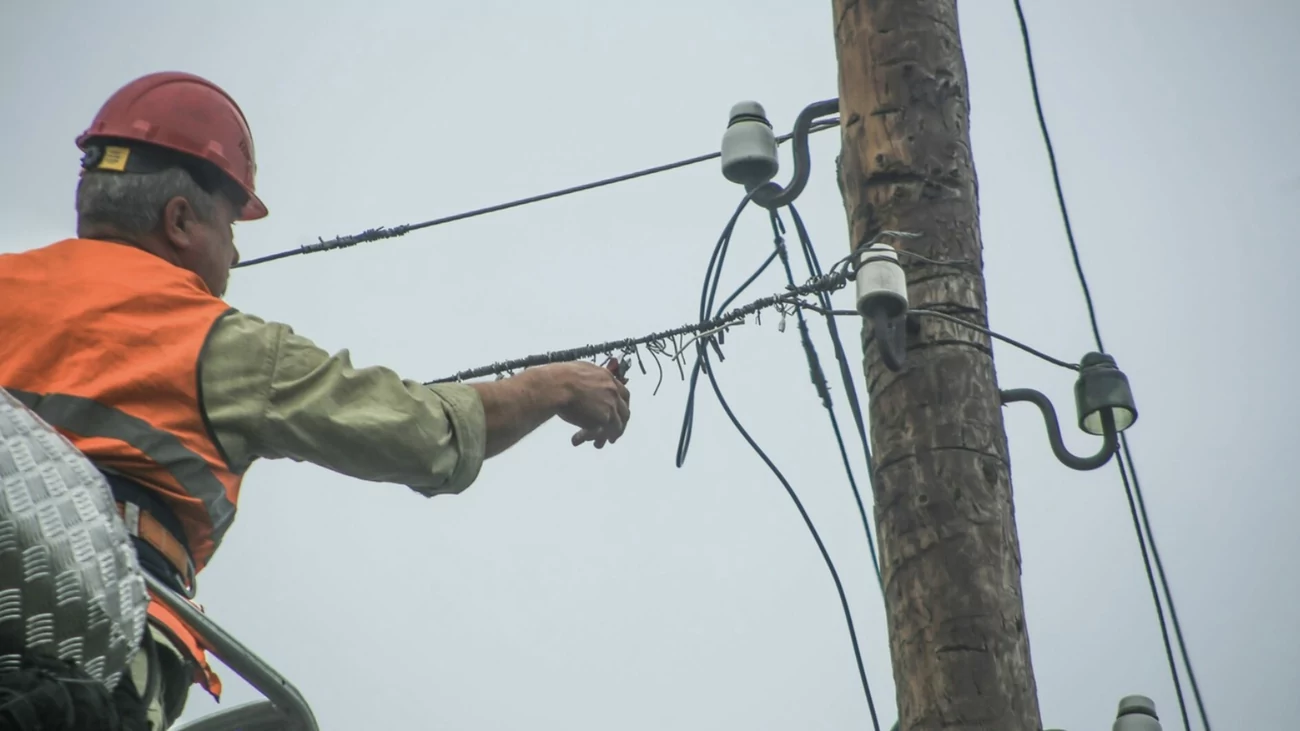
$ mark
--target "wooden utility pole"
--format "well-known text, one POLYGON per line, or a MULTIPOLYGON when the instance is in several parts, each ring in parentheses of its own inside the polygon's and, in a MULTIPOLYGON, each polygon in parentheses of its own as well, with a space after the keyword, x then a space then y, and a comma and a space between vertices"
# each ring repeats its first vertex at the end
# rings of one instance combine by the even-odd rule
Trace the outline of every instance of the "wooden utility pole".
MULTIPOLYGON (((918 332, 909 333, 905 367, 896 373, 886 369, 869 330, 864 335, 864 363, 870 399, 870 425, 875 458, 875 504, 901 731, 1040 731, 1041 724, 1023 606, 1007 444, 989 339, 975 331, 925 316, 918 332)), ((967 77, 958 28, 956 0, 833 0, 843 142, 839 179, 854 248, 884 230, 916 231, 922 237, 890 243, 933 259, 972 262, 964 268, 927 266, 901 256, 908 277, 910 307, 939 309, 981 324, 987 323, 975 174, 970 143, 967 77)))

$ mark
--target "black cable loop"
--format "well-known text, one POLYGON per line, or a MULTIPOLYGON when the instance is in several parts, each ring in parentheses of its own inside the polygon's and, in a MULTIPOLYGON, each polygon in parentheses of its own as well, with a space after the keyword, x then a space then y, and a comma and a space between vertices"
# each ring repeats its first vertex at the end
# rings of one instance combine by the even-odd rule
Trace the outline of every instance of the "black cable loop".
MULTIPOLYGON (((708 347, 718 345, 712 335, 702 335, 694 341, 696 360, 692 368, 677 453, 677 466, 682 467, 693 430, 695 407, 695 388, 702 372, 706 375, 716 396, 732 424, 779 480, 799 511, 822 556, 834 582, 845 617, 859 674, 875 731, 880 729, 878 717, 861 653, 851 610, 840 577, 818 531, 790 483, 743 427, 726 401, 717 383, 715 369, 710 361, 708 347)), ((737 208, 716 245, 707 270, 701 297, 700 321, 709 320, 720 282, 722 268, 737 218, 754 196, 751 190, 737 208)), ((848 281, 842 277, 817 277, 815 281, 801 287, 795 285, 781 237, 781 225, 774 213, 769 215, 774 229, 776 254, 783 262, 787 271, 787 292, 816 291, 815 286, 838 288, 848 281)), ((760 267, 724 305, 739 295, 773 261, 770 255, 760 267)), ((795 306, 795 313, 801 324, 801 332, 806 345, 810 345, 801 309, 795 306)))

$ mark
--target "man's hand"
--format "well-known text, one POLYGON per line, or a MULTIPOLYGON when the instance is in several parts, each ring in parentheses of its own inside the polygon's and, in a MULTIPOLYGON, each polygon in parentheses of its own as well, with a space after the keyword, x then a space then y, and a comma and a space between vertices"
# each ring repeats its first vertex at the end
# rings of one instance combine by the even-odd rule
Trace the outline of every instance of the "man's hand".
POLYGON ((600 450, 607 442, 613 444, 623 433, 630 416, 630 393, 617 373, 617 360, 604 367, 584 362, 556 364, 548 367, 557 370, 557 376, 568 394, 558 411, 558 415, 567 422, 580 428, 570 441, 576 447, 590 440, 600 450))
POLYGON ((598 449, 622 436, 629 417, 629 393, 622 378, 617 375, 617 360, 608 368, 585 362, 558 363, 531 368, 516 376, 493 382, 469 384, 479 395, 483 405, 487 431, 486 457, 492 457, 506 450, 551 418, 557 415, 580 429, 571 440, 575 447, 591 440, 598 449))

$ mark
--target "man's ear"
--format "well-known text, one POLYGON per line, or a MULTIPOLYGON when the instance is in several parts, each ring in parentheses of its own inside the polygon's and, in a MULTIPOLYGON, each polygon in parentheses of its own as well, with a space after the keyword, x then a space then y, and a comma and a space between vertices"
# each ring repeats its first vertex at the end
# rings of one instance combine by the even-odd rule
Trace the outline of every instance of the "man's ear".
POLYGON ((164 206, 162 220, 162 232, 166 240, 174 247, 178 249, 189 249, 196 243, 192 235, 194 225, 197 221, 193 207, 184 196, 173 196, 164 206))

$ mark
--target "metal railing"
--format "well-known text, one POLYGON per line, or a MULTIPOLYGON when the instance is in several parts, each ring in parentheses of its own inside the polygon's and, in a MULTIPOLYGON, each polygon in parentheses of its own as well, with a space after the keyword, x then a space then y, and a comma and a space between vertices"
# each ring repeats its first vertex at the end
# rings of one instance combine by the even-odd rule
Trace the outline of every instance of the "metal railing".
POLYGON ((266 699, 231 707, 173 728, 173 731, 319 731, 313 712, 301 693, 287 680, 203 613, 150 574, 142 571, 149 588, 157 600, 176 613, 214 655, 263 695, 266 699))

